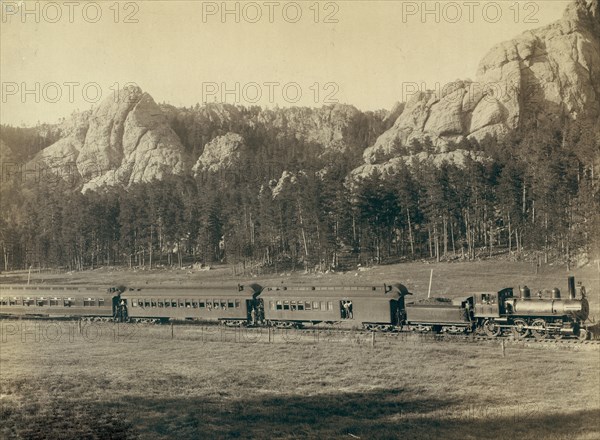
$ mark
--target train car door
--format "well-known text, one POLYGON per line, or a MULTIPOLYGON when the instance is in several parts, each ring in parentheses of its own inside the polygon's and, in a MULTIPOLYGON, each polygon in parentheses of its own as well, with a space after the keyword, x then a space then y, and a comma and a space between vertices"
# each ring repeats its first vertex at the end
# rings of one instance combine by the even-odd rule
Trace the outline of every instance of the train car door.
POLYGON ((261 304, 262 300, 248 299, 246 301, 247 317, 247 321, 250 325, 254 325, 263 320, 262 319, 263 312, 261 309, 261 304))
POLYGON ((119 313, 120 301, 120 295, 117 295, 112 297, 112 316, 115 318, 117 318, 119 313))
POLYGON ((390 312, 391 314, 390 321, 392 325, 400 325, 402 320, 402 316, 401 315, 403 308, 400 303, 400 299, 396 300, 392 299, 391 301, 390 299, 390 312))
POLYGON ((121 299, 121 294, 112 297, 112 315, 115 320, 119 322, 126 322, 128 318, 127 303, 127 299, 121 299))
POLYGON ((354 317, 354 306, 352 301, 350 300, 341 300, 339 304, 340 312, 341 319, 347 320, 349 319, 353 319, 354 317))

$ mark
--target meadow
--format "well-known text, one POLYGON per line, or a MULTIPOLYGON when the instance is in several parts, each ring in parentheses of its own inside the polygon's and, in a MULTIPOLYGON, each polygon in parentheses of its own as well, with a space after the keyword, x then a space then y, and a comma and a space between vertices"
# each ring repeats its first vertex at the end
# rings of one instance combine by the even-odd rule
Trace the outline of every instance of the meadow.
MULTIPOLYGON (((0 349, 0 438, 47 439, 216 439, 235 438, 260 439, 574 439, 590 440, 600 438, 600 346, 537 347, 532 344, 508 344, 504 356, 497 343, 438 342, 378 335, 375 344, 365 333, 341 334, 319 330, 309 333, 275 333, 270 341, 264 332, 248 332, 212 327, 181 325, 170 326, 97 324, 81 327, 71 322, 1 320, 0 349)), ((536 275, 531 265, 489 262, 469 264, 405 264, 343 274, 285 274, 246 278, 261 283, 366 283, 400 280, 420 296, 426 294, 431 267, 434 271, 433 293, 450 297, 468 291, 526 284, 533 288, 566 288, 566 271, 562 268, 541 268, 536 275)), ((45 282, 133 284, 203 285, 244 282, 243 278, 230 276, 225 267, 191 274, 185 271, 110 271, 105 269, 84 273, 62 274, 31 274, 31 278, 45 277, 45 282)), ((575 275, 586 284, 593 307, 597 307, 597 273, 591 269, 576 270, 575 275)), ((5 274, 12 280, 29 274, 5 274)))

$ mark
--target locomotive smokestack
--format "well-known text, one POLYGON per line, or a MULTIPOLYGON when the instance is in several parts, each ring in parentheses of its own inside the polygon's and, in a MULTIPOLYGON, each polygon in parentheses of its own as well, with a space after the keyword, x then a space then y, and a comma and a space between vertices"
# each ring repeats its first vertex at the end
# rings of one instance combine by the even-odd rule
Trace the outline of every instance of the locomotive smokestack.
POLYGON ((568 279, 568 283, 569 299, 574 299, 576 298, 575 281, 575 277, 573 276, 569 276, 568 279))
POLYGON ((524 286, 520 288, 521 299, 530 299, 530 294, 531 296, 530 289, 526 286, 524 286))

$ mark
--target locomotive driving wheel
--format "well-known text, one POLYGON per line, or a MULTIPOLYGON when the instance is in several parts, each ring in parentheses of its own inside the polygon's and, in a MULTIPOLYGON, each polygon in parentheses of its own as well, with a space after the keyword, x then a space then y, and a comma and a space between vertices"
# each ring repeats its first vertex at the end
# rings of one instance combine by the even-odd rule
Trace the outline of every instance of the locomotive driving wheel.
POLYGON ((527 322, 523 319, 515 319, 513 322, 512 332, 515 339, 519 340, 523 339, 529 335, 529 330, 525 327, 527 327, 527 322))
POLYGON ((578 339, 583 341, 589 338, 587 337, 590 336, 591 336, 585 328, 580 328, 579 331, 578 335, 578 339))
POLYGON ((494 319, 486 319, 483 323, 482 327, 485 333, 488 337, 496 337, 500 335, 501 331, 501 329, 497 324, 494 319))
POLYGON ((542 319, 535 319, 531 325, 536 328, 531 330, 532 335, 533 335, 536 340, 541 340, 545 339, 548 333, 547 329, 546 328, 546 322, 542 319))

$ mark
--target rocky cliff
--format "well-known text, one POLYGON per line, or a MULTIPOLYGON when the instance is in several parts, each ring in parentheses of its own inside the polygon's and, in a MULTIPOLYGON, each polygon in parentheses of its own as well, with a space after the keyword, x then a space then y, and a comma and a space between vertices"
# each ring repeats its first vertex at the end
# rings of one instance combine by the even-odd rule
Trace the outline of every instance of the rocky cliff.
POLYGON ((226 135, 216 137, 206 145, 203 152, 192 169, 195 175, 205 172, 217 172, 223 170, 227 170, 241 165, 246 154, 246 150, 244 138, 238 134, 234 133, 227 133, 226 135))
POLYGON ((318 109, 302 107, 262 111, 258 118, 258 122, 264 126, 268 126, 283 132, 293 133, 296 138, 305 142, 320 145, 322 148, 321 152, 333 151, 338 153, 345 152, 351 147, 354 140, 350 132, 362 113, 352 105, 335 104, 337 105, 324 106, 318 109))
POLYGON ((397 103, 390 112, 362 112, 350 105, 341 104, 312 108, 299 107, 267 109, 219 104, 209 104, 188 109, 156 104, 150 95, 135 87, 122 90, 117 97, 111 96, 92 111, 77 114, 60 126, 61 139, 37 154, 29 166, 46 167, 60 176, 67 170, 84 191, 104 185, 123 185, 159 179, 168 174, 215 172, 243 164, 247 160, 306 164, 311 159, 313 166, 343 161, 353 167, 364 164, 352 172, 353 177, 368 174, 375 169, 390 170, 414 156, 419 160, 438 162, 445 159, 459 164, 468 157, 482 160, 481 154, 475 157, 467 150, 448 149, 449 143, 472 139, 480 140, 489 135, 501 137, 523 125, 526 120, 545 118, 576 118, 600 122, 600 12, 598 0, 576 0, 566 8, 562 18, 553 24, 528 32, 492 48, 481 61, 474 80, 456 81, 434 91, 420 91, 404 103, 397 103), (429 138, 433 147, 411 151, 413 141, 428 143, 429 138))
POLYGON ((363 156, 366 164, 382 163, 396 156, 409 153, 408 148, 413 140, 422 141, 428 137, 441 154, 450 141, 457 142, 465 138, 483 139, 487 135, 501 137, 530 118, 579 118, 600 119, 600 16, 598 0, 576 0, 567 7, 562 18, 548 26, 526 32, 512 40, 497 45, 481 60, 475 80, 458 81, 444 86, 435 91, 421 91, 412 96, 390 130, 382 134, 371 148, 366 149, 363 156))
POLYGON ((64 175, 66 170, 77 175, 70 178, 83 183, 83 191, 105 185, 128 184, 159 179, 168 174, 178 174, 184 171, 182 148, 180 141, 168 124, 167 119, 150 95, 141 91, 138 87, 123 88, 116 96, 107 97, 94 111, 75 114, 63 127, 64 137, 39 153, 31 161, 30 166, 44 168, 57 175, 64 175))

